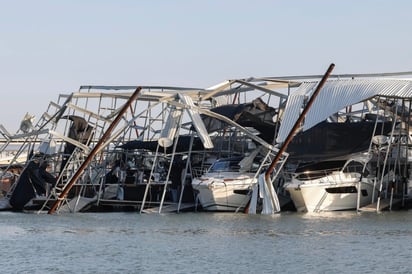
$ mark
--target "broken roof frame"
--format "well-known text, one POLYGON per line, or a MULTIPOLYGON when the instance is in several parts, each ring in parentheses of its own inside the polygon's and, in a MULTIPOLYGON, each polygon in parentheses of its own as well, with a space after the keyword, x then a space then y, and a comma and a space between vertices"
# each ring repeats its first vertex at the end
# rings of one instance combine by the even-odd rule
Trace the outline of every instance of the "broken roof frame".
MULTIPOLYGON (((351 74, 351 78, 345 79, 340 78, 326 81, 321 93, 315 101, 306 116, 303 126, 304 131, 323 121, 332 115, 347 107, 378 97, 384 97, 396 99, 405 99, 410 100, 412 97, 412 80, 408 79, 386 78, 382 77, 378 78, 356 78, 351 74)), ((281 144, 285 139, 296 120, 306 99, 311 95, 318 81, 304 81, 295 92, 293 92, 289 97, 283 115, 282 121, 276 141, 281 144)), ((407 73, 399 73, 399 75, 404 75, 407 73)))

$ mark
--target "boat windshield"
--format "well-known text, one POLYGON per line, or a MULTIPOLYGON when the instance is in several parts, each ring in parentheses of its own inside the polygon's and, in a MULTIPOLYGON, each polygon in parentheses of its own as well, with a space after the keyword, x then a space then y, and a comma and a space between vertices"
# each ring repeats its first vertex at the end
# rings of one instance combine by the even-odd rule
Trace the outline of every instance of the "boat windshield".
MULTIPOLYGON (((347 172, 347 173, 351 172, 362 173, 364 166, 364 164, 360 162, 356 161, 350 161, 350 162, 346 164, 343 170, 343 172, 347 172)), ((364 171, 367 172, 367 169, 364 171)))
POLYGON ((238 172, 240 168, 238 160, 231 160, 227 159, 229 160, 219 160, 214 163, 211 167, 209 171, 210 172, 238 172))

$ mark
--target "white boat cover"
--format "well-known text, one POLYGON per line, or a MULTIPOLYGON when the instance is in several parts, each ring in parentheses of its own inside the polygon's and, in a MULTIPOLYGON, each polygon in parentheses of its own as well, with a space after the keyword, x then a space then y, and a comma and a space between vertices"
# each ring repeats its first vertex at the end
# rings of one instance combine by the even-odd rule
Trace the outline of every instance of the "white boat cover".
MULTIPOLYGON (((313 104, 306 115, 303 130, 307 130, 326 119, 330 116, 346 107, 363 101, 376 96, 380 96, 398 98, 412 98, 412 80, 398 79, 385 79, 379 78, 377 79, 350 79, 330 80, 326 82, 318 96, 315 99, 313 104)), ((279 143, 283 143, 297 120, 301 111, 304 98, 311 96, 319 82, 303 82, 296 92, 289 96, 283 116, 283 118, 276 141, 279 143)))

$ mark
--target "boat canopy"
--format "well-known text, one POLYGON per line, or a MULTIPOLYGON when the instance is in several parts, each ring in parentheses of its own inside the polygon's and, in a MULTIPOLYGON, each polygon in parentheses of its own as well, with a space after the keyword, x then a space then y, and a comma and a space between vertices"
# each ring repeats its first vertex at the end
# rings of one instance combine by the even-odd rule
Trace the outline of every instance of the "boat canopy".
POLYGON ((373 136, 380 135, 387 135, 392 129, 392 122, 378 122, 375 130, 375 121, 346 122, 344 123, 328 122, 324 121, 306 131, 302 131, 296 134, 286 150, 289 154, 289 160, 294 161, 324 161, 328 159, 340 157, 360 152, 367 151, 373 136))
MULTIPOLYGON (((202 142, 200 138, 196 137, 193 137, 189 135, 182 135, 178 138, 175 152, 187 152, 190 147, 191 138, 193 138, 192 150, 196 151, 205 149, 202 142)), ((117 147, 127 150, 133 150, 142 149, 151 151, 155 153, 158 149, 159 144, 157 140, 149 141, 133 140, 117 147)), ((158 151, 169 153, 173 153, 173 148, 171 146, 158 151)), ((175 140, 172 141, 175 142, 175 140)))

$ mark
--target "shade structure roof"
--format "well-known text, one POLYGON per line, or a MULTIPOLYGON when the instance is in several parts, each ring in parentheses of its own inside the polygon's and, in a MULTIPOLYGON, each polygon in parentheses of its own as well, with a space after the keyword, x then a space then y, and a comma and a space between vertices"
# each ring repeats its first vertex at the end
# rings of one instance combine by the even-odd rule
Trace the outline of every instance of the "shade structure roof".
MULTIPOLYGON (((330 80, 325 83, 321 91, 314 101, 305 118, 303 130, 307 130, 326 119, 330 116, 346 107, 366 100, 378 96, 406 99, 412 99, 412 79, 398 79, 376 78, 374 79, 346 79, 330 80)), ((312 82, 303 82, 295 92, 289 96, 284 112, 282 121, 277 138, 277 142, 281 144, 285 140, 298 118, 305 98, 310 97, 318 84, 317 80, 312 82)))

